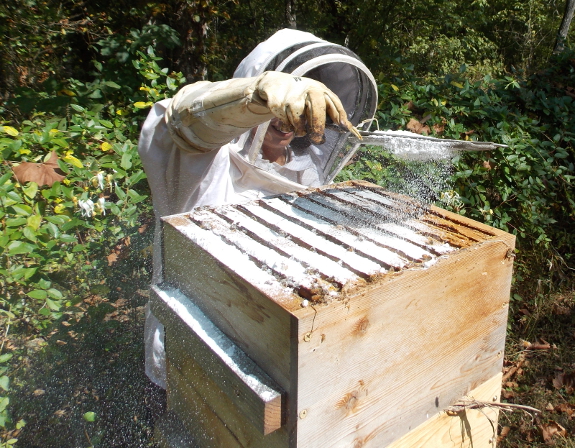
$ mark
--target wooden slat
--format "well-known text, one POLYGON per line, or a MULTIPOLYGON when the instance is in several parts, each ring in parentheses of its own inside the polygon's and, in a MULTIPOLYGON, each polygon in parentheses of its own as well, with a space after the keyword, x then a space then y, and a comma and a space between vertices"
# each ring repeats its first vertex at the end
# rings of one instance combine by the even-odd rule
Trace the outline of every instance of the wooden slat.
MULTIPOLYGON (((196 409, 197 404, 184 402, 191 394, 186 390, 193 389, 205 407, 209 409, 208 414, 213 413, 227 430, 231 432, 240 446, 245 447, 276 448, 287 447, 287 431, 285 426, 271 433, 265 435, 254 427, 244 412, 237 408, 234 402, 227 394, 223 393, 212 372, 203 370, 194 358, 190 357, 177 334, 167 331, 166 336, 166 342, 167 354, 170 361, 171 372, 177 372, 180 382, 170 382, 170 393, 172 400, 176 398, 180 401, 178 409, 190 418, 197 420, 191 411, 196 409)), ((201 437, 195 433, 199 431, 209 433, 215 429, 202 427, 192 434, 195 438, 201 437)), ((221 432, 221 428, 217 429, 218 423, 216 423, 216 432, 221 432)), ((237 393, 242 394, 238 389, 237 393)))
MULTIPOLYGON (((181 366, 187 358, 193 357, 202 370, 210 372, 212 378, 222 392, 228 396, 230 402, 263 434, 268 434, 280 428, 282 424, 282 391, 279 386, 214 325, 206 317, 191 301, 178 290, 172 289, 164 290, 157 286, 152 286, 151 307, 153 312, 168 329, 167 334, 172 339, 167 339, 169 348, 174 347, 173 351, 167 353, 172 365, 181 366)), ((190 381, 197 380, 190 375, 190 381)))
POLYGON ((177 369, 172 367, 168 362, 167 376, 168 380, 167 399, 168 410, 177 415, 188 432, 193 436, 198 448, 213 448, 217 447, 236 448, 244 448, 237 438, 199 394, 193 386, 189 385, 187 381, 177 369))
POLYGON ((512 260, 506 257, 507 245, 513 245, 514 237, 501 232, 499 237, 440 260, 429 269, 408 270, 369 286, 360 294, 346 301, 314 306, 317 314, 299 320, 298 391, 298 414, 304 412, 305 418, 298 421, 297 446, 321 446, 322 441, 330 440, 333 447, 356 446, 378 448, 386 446, 407 433, 472 389, 501 371, 502 366, 512 265, 512 260))
MULTIPOLYGON (((497 436, 498 409, 494 408, 484 408, 480 410, 468 410, 457 415, 451 416, 443 412, 437 414, 386 448, 495 448, 497 436)), ((498 400, 500 396, 502 373, 496 375, 470 392, 468 396, 472 397, 479 401, 490 402, 498 400)))

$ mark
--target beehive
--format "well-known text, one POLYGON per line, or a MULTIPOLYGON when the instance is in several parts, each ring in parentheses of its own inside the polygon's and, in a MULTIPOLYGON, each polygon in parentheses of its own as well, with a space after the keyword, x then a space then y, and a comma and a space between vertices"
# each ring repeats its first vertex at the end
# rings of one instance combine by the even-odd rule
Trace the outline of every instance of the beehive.
POLYGON ((168 406, 171 416, 178 419, 200 447, 312 447, 460 446, 472 439, 473 447, 492 446, 492 425, 484 415, 466 415, 467 422, 443 415, 441 411, 471 391, 480 400, 498 399, 513 260, 514 236, 432 206, 427 208, 403 196, 391 194, 370 183, 351 182, 296 194, 282 195, 240 205, 201 208, 163 219, 164 284, 155 286, 152 308, 166 327, 166 349, 168 361, 168 406))

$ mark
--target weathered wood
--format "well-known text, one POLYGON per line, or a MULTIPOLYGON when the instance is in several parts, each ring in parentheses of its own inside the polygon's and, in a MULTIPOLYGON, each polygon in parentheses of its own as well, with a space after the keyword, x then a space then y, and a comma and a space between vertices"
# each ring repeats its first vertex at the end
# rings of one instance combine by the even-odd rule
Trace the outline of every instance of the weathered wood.
MULTIPOLYGON (((400 439, 388 446, 388 448, 495 448, 497 435, 497 425, 499 410, 495 408, 484 408, 480 410, 467 410, 463 413, 452 416, 442 412, 435 415, 400 439)), ((468 395, 479 401, 489 402, 498 401, 500 395, 502 374, 500 373, 471 391, 468 395)))
MULTIPOLYGON (((286 392, 285 425, 268 436, 276 437, 270 447, 365 447, 379 448, 389 446, 501 371, 513 260, 514 236, 435 207, 425 208, 405 197, 388 194, 375 185, 355 182, 298 195, 285 195, 239 206, 207 208, 165 219, 164 233, 165 277, 167 284, 180 288, 200 310, 286 392)), ((171 403, 175 403, 175 395, 197 396, 234 436, 239 446, 259 446, 261 439, 243 430, 240 421, 251 418, 235 406, 226 405, 231 390, 220 400, 215 398, 223 385, 198 361, 181 355, 193 351, 176 329, 167 332, 168 358, 177 374, 171 403)), ((192 418, 195 404, 180 405, 177 410, 192 418)), ((211 437, 223 437, 219 428, 211 437)))
POLYGON ((213 410, 209 407, 203 398, 182 374, 170 364, 168 359, 167 379, 168 377, 167 401, 168 409, 179 417, 185 428, 193 436, 195 441, 200 448, 222 447, 231 448, 243 448, 236 437, 213 410))
MULTIPOLYGON (((229 396, 229 402, 253 424, 255 428, 265 435, 279 429, 282 424, 282 389, 230 340, 185 296, 180 291, 173 289, 162 289, 157 285, 152 287, 151 305, 152 310, 166 327, 167 355, 173 365, 181 369, 192 356, 199 367, 204 371, 208 371, 219 390, 229 396)), ((186 375, 194 384, 199 380, 192 374, 186 375)))
POLYGON ((235 409, 228 397, 219 390, 217 385, 210 379, 210 375, 204 372, 192 362, 185 362, 182 370, 171 364, 169 368, 170 388, 168 392, 168 405, 172 411, 176 413, 183 422, 189 432, 194 435, 195 447, 200 448, 226 447, 259 448, 278 448, 287 446, 287 434, 285 427, 265 436, 255 429, 245 417, 235 409), (189 373, 197 375, 198 381, 189 382, 189 373), (198 386, 200 379, 202 384, 198 386))
POLYGON ((317 314, 299 319, 298 388, 298 415, 305 412, 305 418, 298 421, 297 446, 321 446, 322 440, 330 440, 333 447, 343 446, 382 447, 389 444, 500 371, 502 366, 512 262, 506 257, 507 245, 513 243, 513 237, 507 236, 505 243, 487 241, 439 261, 430 269, 404 271, 367 288, 361 295, 350 297, 348 301, 315 306, 317 314))
MULTIPOLYGON (((293 319, 288 310, 300 308, 299 301, 284 292, 275 296, 278 301, 272 300, 259 289, 242 276, 243 272, 232 269, 225 264, 227 257, 233 256, 234 248, 219 246, 209 231, 202 232, 197 226, 177 216, 166 220, 164 227, 164 274, 165 282, 178 288, 191 299, 213 323, 259 365, 289 394, 292 380, 289 375, 291 354, 290 333, 293 319), (204 248, 192 243, 186 234, 191 228, 207 239, 204 248)), ((246 257, 245 263, 240 263, 237 267, 248 267, 250 262, 246 257)))

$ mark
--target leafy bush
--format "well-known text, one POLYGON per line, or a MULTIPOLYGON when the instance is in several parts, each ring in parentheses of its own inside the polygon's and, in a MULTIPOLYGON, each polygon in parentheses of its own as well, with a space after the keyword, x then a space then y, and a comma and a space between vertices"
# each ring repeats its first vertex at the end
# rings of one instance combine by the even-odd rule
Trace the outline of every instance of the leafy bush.
MULTIPOLYGON (((8 325, 17 325, 30 332, 42 331, 67 310, 101 285, 109 265, 115 262, 113 248, 131 236, 150 215, 149 192, 137 150, 137 140, 143 111, 157 101, 171 95, 184 81, 183 76, 160 68, 151 46, 146 52, 135 51, 131 70, 136 74, 130 82, 140 84, 139 89, 116 83, 113 72, 104 70, 102 63, 96 62, 97 76, 91 83, 71 79, 59 84, 50 79, 45 90, 22 89, 9 106, 13 115, 25 118, 18 122, 3 123, 0 129, 0 311, 8 325), (46 172, 51 178, 47 185, 43 185, 40 172, 46 172), (25 167, 33 173, 28 182, 20 170, 25 167)), ((6 409, 10 398, 0 396, 0 427, 8 423, 6 409)), ((3 369, 0 373, 0 385, 5 391, 3 376, 3 369)))
MULTIPOLYGON (((404 129, 410 121, 425 125, 429 133, 449 138, 492 141, 509 145, 496 151, 462 154, 454 159, 454 173, 450 180, 452 187, 442 195, 441 206, 518 235, 518 279, 529 278, 550 285, 568 279, 575 257, 575 238, 570 231, 575 220, 575 197, 573 193, 573 182, 575 174, 575 92, 572 87, 575 80, 575 66, 572 52, 567 52, 552 60, 548 69, 526 78, 518 76, 489 77, 476 81, 468 79, 465 66, 456 74, 436 79, 416 78, 411 66, 403 66, 398 60, 399 75, 394 77, 380 76, 380 103, 377 115, 381 129, 404 129)), ((343 177, 366 178, 391 188, 400 180, 404 189, 407 170, 416 176, 423 171, 420 165, 403 162, 379 149, 367 148, 362 153, 359 161, 342 173, 343 177)), ((437 164, 434 173, 430 165, 420 178, 427 185, 417 187, 416 195, 429 188, 436 188, 435 197, 440 200, 446 174, 442 164, 437 164)))

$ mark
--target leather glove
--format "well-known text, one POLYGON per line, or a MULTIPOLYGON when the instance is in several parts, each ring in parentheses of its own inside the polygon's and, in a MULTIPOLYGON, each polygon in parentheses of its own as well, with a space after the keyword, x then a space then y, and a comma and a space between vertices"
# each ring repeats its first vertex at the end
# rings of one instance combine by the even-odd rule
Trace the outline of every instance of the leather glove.
POLYGON ((185 150, 207 152, 218 148, 258 125, 276 116, 283 122, 283 131, 293 130, 297 136, 309 135, 313 143, 321 143, 324 135, 326 116, 343 129, 359 134, 347 119, 347 115, 339 98, 324 85, 317 81, 280 72, 265 72, 258 77, 233 79, 214 83, 203 81, 186 86, 178 92, 171 102, 166 112, 166 120, 170 133, 179 147, 185 150))
POLYGON ((257 92, 260 98, 264 100, 270 111, 286 125, 282 131, 294 131, 297 137, 308 135, 314 144, 323 142, 326 120, 328 115, 334 123, 345 130, 354 132, 355 128, 348 120, 346 112, 339 98, 323 84, 312 79, 301 77, 296 77, 292 75, 280 72, 265 72, 257 84, 257 92))

